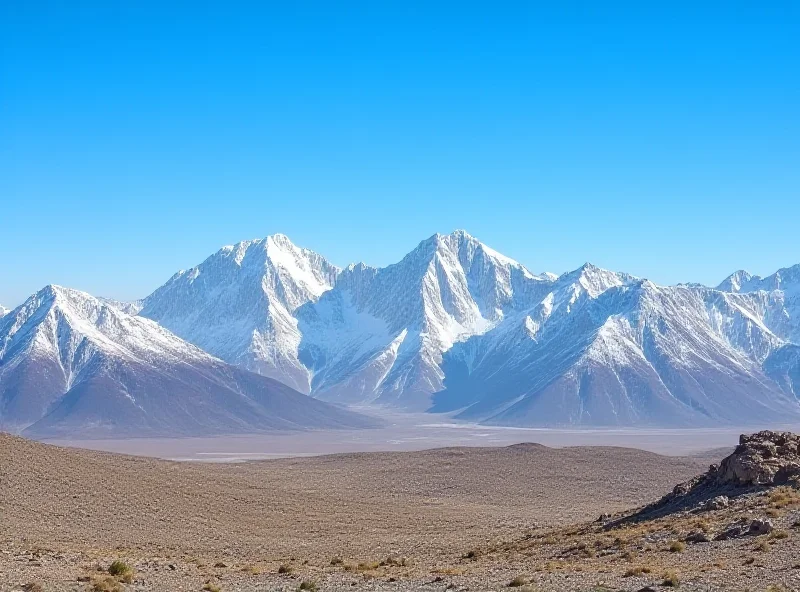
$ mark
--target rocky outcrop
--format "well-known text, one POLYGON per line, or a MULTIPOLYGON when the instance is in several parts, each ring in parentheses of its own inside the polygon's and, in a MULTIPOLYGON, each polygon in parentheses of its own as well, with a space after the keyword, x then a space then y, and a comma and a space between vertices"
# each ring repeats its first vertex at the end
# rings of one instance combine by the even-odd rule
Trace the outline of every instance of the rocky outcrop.
POLYGON ((800 436, 789 432, 762 431, 754 434, 740 436, 739 444, 733 453, 722 461, 718 467, 712 466, 707 477, 718 483, 729 483, 737 485, 780 485, 800 476, 800 436))
MULTIPOLYGON (((800 483, 800 435, 789 432, 762 431, 753 434, 740 436, 739 443, 734 452, 717 464, 711 466, 707 472, 675 487, 673 491, 658 501, 619 521, 611 522, 609 526, 628 521, 647 520, 677 512, 706 512, 727 508, 733 499, 747 493, 771 487, 793 483, 800 483)), ((735 525, 725 538, 747 534, 758 534, 769 525, 753 525, 749 524, 735 525), (733 532, 738 527, 742 532, 733 532)))

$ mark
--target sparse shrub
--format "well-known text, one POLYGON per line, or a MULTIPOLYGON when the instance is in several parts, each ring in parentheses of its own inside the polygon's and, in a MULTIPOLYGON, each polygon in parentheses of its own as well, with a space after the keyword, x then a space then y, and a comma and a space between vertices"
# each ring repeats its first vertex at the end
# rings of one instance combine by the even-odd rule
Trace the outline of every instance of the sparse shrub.
POLYGON ((123 592, 123 588, 117 579, 112 576, 102 576, 93 578, 91 588, 92 592, 123 592))
POLYGON ((710 532, 711 528, 710 524, 705 519, 700 519, 694 522, 695 528, 706 534, 710 532))
POLYGON ((211 582, 206 582, 203 588, 204 592, 221 592, 221 587, 211 582))
POLYGON ((517 588, 524 586, 529 583, 525 577, 521 576, 517 576, 509 582, 508 587, 512 587, 517 588))
POLYGON ((676 572, 672 571, 669 571, 664 574, 663 579, 662 586, 669 587, 677 587, 681 584, 678 576, 676 572))
POLYGON ((774 531, 770 534, 769 538, 771 539, 775 539, 779 540, 786 539, 789 537, 789 533, 781 530, 782 531, 774 531))
POLYGON ((25 592, 43 592, 44 590, 43 585, 38 582, 30 582, 23 585, 22 588, 25 592))
POLYGON ((389 556, 380 563, 381 566, 385 566, 404 567, 408 565, 408 561, 406 557, 401 558, 397 558, 392 556, 389 556))
POLYGON ((380 562, 360 562, 357 567, 358 571, 368 571, 376 569, 380 566, 380 562))
POLYGON ((669 547, 669 551, 673 553, 683 553, 686 547, 685 543, 678 541, 673 541, 669 547))
POLYGON ((277 571, 278 574, 291 574, 293 570, 292 571, 292 567, 286 564, 281 564, 283 565, 280 565, 277 571))
POLYGON ((463 555, 462 558, 467 559, 473 559, 477 558, 478 554, 479 553, 475 550, 470 550, 463 555))
POLYGON ((217 562, 214 564, 214 568, 226 568, 229 566, 223 562, 217 562))
POLYGON ((646 566, 640 566, 638 567, 630 568, 624 573, 623 577, 627 577, 640 576, 644 574, 648 574, 652 572, 652 569, 646 566))
POLYGON ((298 590, 303 591, 313 592, 317 592, 317 585, 315 581, 305 580, 300 583, 298 590))
POLYGON ((125 562, 120 560, 114 560, 109 567, 107 571, 112 576, 125 583, 132 583, 135 572, 132 566, 125 562))
POLYGON ((771 548, 767 540, 762 540, 756 545, 755 549, 756 551, 765 552, 769 552, 771 548))
POLYGON ((331 559, 330 564, 332 566, 336 566, 341 565, 343 564, 343 560, 339 557, 335 557, 331 559))

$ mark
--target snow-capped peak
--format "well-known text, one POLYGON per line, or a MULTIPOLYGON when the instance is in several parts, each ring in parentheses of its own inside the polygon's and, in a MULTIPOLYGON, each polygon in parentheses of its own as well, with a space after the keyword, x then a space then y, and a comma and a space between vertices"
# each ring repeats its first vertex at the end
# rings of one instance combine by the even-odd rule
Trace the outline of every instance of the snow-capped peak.
POLYGON ((335 285, 340 270, 315 252, 295 245, 284 235, 279 234, 226 246, 197 266, 182 274, 177 274, 145 300, 140 314, 158 322, 188 341, 231 363, 235 363, 265 375, 279 378, 297 390, 308 392, 310 379, 307 371, 297 359, 297 350, 300 338, 294 313, 300 308, 316 300, 335 285))
POLYGON ((748 291, 746 288, 754 277, 747 270, 738 270, 731 275, 718 285, 717 289, 721 291, 730 292, 748 291))
POLYGON ((23 348, 42 348, 58 356, 67 365, 74 366, 73 356, 78 355, 79 349, 85 353, 88 342, 93 347, 126 358, 147 358, 157 352, 159 356, 209 358, 207 354, 181 340, 150 320, 129 315, 85 292, 52 284, 38 291, 5 318, 0 343, 0 362, 8 354, 23 348))
POLYGON ((748 292, 781 290, 792 292, 800 292, 800 264, 786 268, 782 268, 771 275, 766 277, 751 274, 743 270, 738 271, 727 278, 716 288, 722 291, 747 293, 748 292))
POLYGON ((639 279, 628 274, 607 270, 596 266, 587 262, 577 269, 571 272, 567 272, 558 278, 558 283, 564 285, 572 285, 585 291, 592 298, 596 297, 610 288, 635 282, 639 279))
POLYGON ((2 305, 0 305, 0 318, 1 318, 9 313, 11 309, 9 309, 5 307, 2 305))

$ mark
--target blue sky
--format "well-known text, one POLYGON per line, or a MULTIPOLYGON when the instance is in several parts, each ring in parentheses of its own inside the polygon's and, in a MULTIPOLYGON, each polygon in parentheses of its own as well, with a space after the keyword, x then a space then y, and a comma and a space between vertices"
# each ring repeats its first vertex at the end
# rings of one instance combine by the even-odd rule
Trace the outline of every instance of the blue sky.
POLYGON ((618 4, 612 12, 589 14, 576 5, 546 14, 533 3, 370 3, 104 2, 9 2, 0 4, 0 304, 13 305, 51 281, 124 300, 144 296, 179 269, 194 265, 225 244, 278 232, 342 265, 358 259, 377 266, 394 262, 430 234, 462 228, 535 271, 564 272, 586 261, 667 283, 694 281, 714 284, 739 267, 763 274, 800 261, 800 17, 791 4, 772 3, 769 14, 749 12, 732 2, 699 12, 648 14, 618 4))

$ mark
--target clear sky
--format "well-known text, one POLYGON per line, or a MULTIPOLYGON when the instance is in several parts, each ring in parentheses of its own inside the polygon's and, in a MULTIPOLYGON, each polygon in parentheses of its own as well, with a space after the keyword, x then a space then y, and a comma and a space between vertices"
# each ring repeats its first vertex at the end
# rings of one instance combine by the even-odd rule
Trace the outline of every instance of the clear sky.
POLYGON ((534 271, 564 272, 586 261, 667 283, 693 281, 714 284, 739 267, 763 274, 800 261, 800 16, 791 3, 772 2, 767 15, 728 2, 697 12, 646 14, 619 4, 606 13, 587 14, 576 5, 546 14, 533 3, 364 2, 102 2, 0 2, 0 303, 13 306, 49 282, 126 300, 146 295, 179 269, 194 265, 225 244, 279 232, 343 265, 358 259, 377 266, 394 262, 429 234, 462 228, 534 271))

